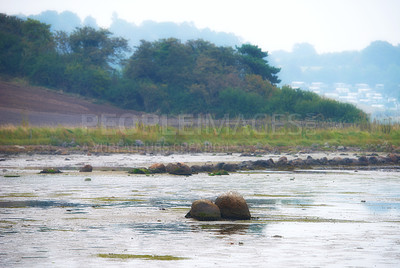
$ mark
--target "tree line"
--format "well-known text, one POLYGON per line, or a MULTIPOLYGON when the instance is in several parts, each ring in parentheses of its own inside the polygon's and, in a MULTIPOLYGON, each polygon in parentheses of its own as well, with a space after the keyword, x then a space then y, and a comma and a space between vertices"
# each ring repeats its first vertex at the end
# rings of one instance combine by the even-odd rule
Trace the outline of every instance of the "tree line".
POLYGON ((311 115, 319 115, 327 120, 347 122, 367 121, 367 115, 354 106, 323 98, 313 93, 291 88, 287 86, 276 87, 280 81, 278 75, 280 69, 270 65, 267 60, 269 54, 255 45, 245 44, 235 48, 220 46, 200 39, 183 42, 175 38, 162 39, 151 42, 143 40, 134 50, 130 48, 126 39, 114 36, 109 30, 86 27, 77 28, 70 33, 60 31, 52 32, 49 25, 30 19, 24 20, 0 13, 0 72, 3 76, 14 77, 26 77, 33 84, 54 88, 109 102, 123 108, 162 114, 178 114, 182 113, 199 114, 209 113, 221 118, 226 115, 250 117, 258 114, 295 113, 304 118, 311 115))

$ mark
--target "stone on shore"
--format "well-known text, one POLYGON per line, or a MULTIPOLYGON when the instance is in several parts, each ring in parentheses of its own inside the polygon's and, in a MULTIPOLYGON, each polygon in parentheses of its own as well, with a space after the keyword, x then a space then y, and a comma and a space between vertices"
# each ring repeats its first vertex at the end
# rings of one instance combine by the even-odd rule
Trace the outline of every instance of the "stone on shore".
POLYGON ((368 164, 368 160, 366 156, 360 156, 358 159, 358 164, 363 166, 367 166, 368 164))
POLYGON ((175 175, 185 175, 187 176, 192 175, 192 169, 187 165, 183 163, 169 163, 166 167, 166 169, 167 173, 175 175))
POLYGON ((378 158, 376 156, 372 156, 368 158, 368 163, 374 165, 378 164, 379 162, 378 158))
POLYGON ((164 164, 160 163, 156 163, 154 164, 149 167, 149 171, 152 173, 164 173, 166 172, 166 168, 164 164))
POLYGON ((279 158, 276 164, 278 166, 286 166, 288 162, 288 160, 286 156, 283 156, 279 158))
POLYGON ((391 160, 390 161, 394 163, 398 163, 399 159, 399 156, 395 154, 392 153, 388 155, 387 158, 391 160))
POLYGON ((240 163, 239 162, 238 168, 241 170, 253 170, 255 169, 254 164, 252 161, 244 161, 240 163))
POLYGON ((333 159, 329 160, 329 164, 333 166, 342 165, 343 163, 343 159, 340 157, 334 157, 333 159))
POLYGON ((222 169, 221 167, 222 170, 230 172, 234 172, 238 170, 239 168, 238 164, 236 164, 224 163, 226 164, 222 165, 222 169))
POLYGON ((274 167, 275 165, 274 161, 271 158, 267 160, 258 160, 253 163, 253 165, 256 169, 261 168, 261 169, 263 168, 274 167))
POLYGON ((216 170, 216 168, 215 166, 211 164, 212 165, 208 164, 203 164, 205 165, 195 165, 191 166, 192 172, 193 173, 199 173, 204 172, 208 173, 212 172, 216 170))

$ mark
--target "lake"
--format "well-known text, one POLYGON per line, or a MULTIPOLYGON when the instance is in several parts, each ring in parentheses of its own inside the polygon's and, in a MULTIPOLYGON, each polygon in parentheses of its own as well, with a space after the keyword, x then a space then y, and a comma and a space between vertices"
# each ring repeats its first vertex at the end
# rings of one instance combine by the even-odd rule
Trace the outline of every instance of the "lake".
POLYGON ((117 155, 70 155, 66 156, 34 155, 10 156, 0 163, 0 267, 7 267, 322 267, 399 267, 400 260, 400 173, 393 170, 335 170, 265 171, 232 173, 228 176, 210 176, 204 173, 190 176, 154 175, 130 175, 122 169, 129 167, 146 166, 156 162, 184 161, 190 163, 225 161, 244 161, 237 155, 181 155, 163 156, 117 155), (253 218, 248 221, 228 221, 202 222, 184 217, 194 200, 207 198, 213 200, 219 195, 229 191, 238 191, 246 200, 253 218), (41 168, 54 166, 62 168, 62 174, 38 174, 41 168), (76 168, 88 163, 94 166, 93 173, 79 173, 76 168))

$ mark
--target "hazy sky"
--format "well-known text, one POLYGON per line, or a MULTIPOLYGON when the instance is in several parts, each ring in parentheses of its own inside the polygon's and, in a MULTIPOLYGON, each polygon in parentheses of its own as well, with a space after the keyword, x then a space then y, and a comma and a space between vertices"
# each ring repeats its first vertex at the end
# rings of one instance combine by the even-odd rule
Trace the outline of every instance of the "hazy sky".
POLYGON ((110 1, 94 0, 0 0, 0 12, 12 15, 21 14, 34 15, 46 10, 55 10, 59 12, 68 10, 77 14, 83 19, 90 15, 96 18, 98 24, 103 27, 109 27, 114 12, 122 19, 138 24, 146 20, 184 22, 192 22, 199 28, 209 28, 216 31, 231 32, 243 38, 243 40, 259 46, 268 51, 272 51, 282 49, 290 51, 294 43, 308 42, 315 46, 318 52, 325 52, 362 49, 375 40, 385 40, 397 46, 400 42, 400 0, 244 0, 240 1, 232 0, 114 0, 110 1))

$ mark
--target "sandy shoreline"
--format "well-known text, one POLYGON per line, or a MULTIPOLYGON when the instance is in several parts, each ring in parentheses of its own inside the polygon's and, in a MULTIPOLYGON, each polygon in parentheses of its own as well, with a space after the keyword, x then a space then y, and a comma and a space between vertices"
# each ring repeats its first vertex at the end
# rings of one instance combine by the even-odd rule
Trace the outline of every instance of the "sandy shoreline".
POLYGON ((303 153, 298 153, 265 154, 255 156, 237 153, 202 153, 170 154, 166 155, 158 154, 138 154, 116 153, 111 154, 97 153, 46 154, 26 153, 0 155, 0 168, 4 170, 11 169, 26 169, 37 170, 50 167, 57 168, 61 170, 78 170, 85 165, 91 165, 94 170, 103 170, 125 171, 134 168, 149 168, 152 164, 160 163, 167 165, 170 163, 184 163, 190 167, 199 166, 213 166, 217 169, 224 169, 223 164, 234 165, 230 171, 257 170, 332 169, 349 169, 353 170, 362 169, 366 170, 371 169, 384 169, 388 168, 397 170, 400 163, 400 155, 383 153, 337 152, 325 152, 303 153))

